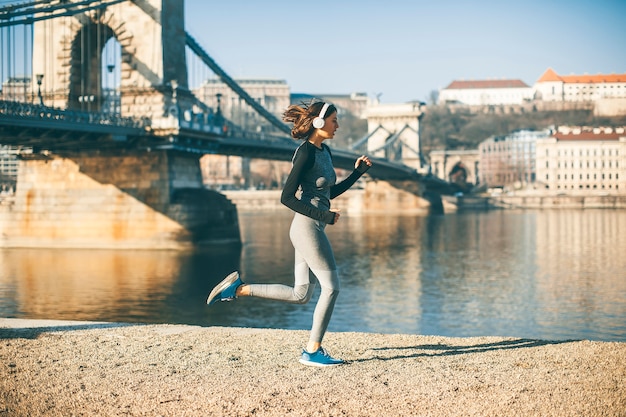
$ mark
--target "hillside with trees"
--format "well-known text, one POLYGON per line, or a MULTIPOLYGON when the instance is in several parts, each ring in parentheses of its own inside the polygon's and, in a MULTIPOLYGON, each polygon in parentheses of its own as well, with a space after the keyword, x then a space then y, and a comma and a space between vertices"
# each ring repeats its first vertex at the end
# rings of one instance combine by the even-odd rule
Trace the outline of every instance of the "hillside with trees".
POLYGON ((428 105, 421 123, 421 138, 422 150, 427 157, 431 150, 461 150, 476 149, 479 143, 492 136, 505 135, 513 131, 521 129, 540 130, 553 126, 565 125, 578 126, 591 126, 595 127, 604 126, 626 126, 626 117, 594 117, 591 110, 548 111, 517 114, 481 114, 471 113, 467 110, 456 110, 452 112, 449 107, 428 105))

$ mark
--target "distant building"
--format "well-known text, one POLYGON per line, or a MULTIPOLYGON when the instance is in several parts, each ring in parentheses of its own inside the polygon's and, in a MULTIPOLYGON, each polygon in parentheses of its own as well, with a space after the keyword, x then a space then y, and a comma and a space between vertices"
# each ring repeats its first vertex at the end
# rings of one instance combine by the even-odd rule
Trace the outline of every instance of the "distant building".
POLYGON ((520 80, 514 79, 492 80, 476 80, 470 81, 456 80, 439 92, 438 104, 456 108, 468 109, 473 112, 517 113, 547 110, 557 111, 570 110, 592 110, 596 116, 618 116, 626 114, 626 74, 560 75, 549 67, 539 78, 531 88, 520 80))
POLYGON ((559 75, 549 67, 534 85, 536 103, 541 103, 545 106, 556 105, 561 109, 582 108, 593 108, 594 115, 611 117, 616 116, 626 115, 626 74, 566 75, 568 76, 559 75))
POLYGON ((237 189, 243 187, 243 169, 242 158, 237 156, 205 154, 200 159, 200 166, 204 185, 208 188, 221 189, 237 189))
POLYGON ((619 194, 626 194, 626 128, 581 128, 561 127, 551 136, 537 141, 536 148, 537 181, 543 183, 548 190, 570 194, 608 193, 619 194))
POLYGON ((535 148, 537 139, 548 138, 552 132, 549 128, 542 131, 520 130, 504 136, 494 136, 480 143, 478 149, 479 153, 480 183, 489 187, 505 187, 515 184, 522 185, 534 182, 536 178, 536 155, 535 148))
POLYGON ((17 179, 19 164, 18 154, 22 153, 32 153, 32 148, 22 148, 6 145, 0 145, 0 192, 14 192, 17 179))
POLYGON ((20 102, 34 102, 36 92, 33 92, 32 88, 31 77, 11 77, 2 83, 2 90, 0 95, 0 99, 7 101, 20 102))
POLYGON ((19 162, 17 158, 19 151, 17 147, 5 145, 0 145, 0 174, 2 174, 4 178, 17 178, 18 168, 19 162))
MULTIPOLYGON (((218 109, 218 100, 220 110, 224 117, 245 128, 252 130, 256 127, 269 123, 260 117, 257 112, 224 83, 218 79, 208 79, 192 92, 195 96, 209 107, 214 109, 218 109)), ((235 79, 238 85, 262 106, 271 113, 280 119, 284 110, 290 105, 290 90, 285 80, 277 79, 235 79)))
POLYGON ((515 79, 505 79, 497 80, 476 80, 472 81, 456 80, 451 83, 439 92, 438 104, 442 105, 451 104, 457 104, 471 106, 489 106, 512 105, 520 105, 528 101, 533 99, 533 89, 521 80, 515 79))
POLYGON ((356 116, 361 117, 368 106, 372 103, 365 92, 355 92, 354 93, 342 95, 338 94, 323 94, 317 95, 297 93, 291 94, 291 104, 299 104, 302 102, 308 102, 312 99, 318 99, 330 102, 336 106, 339 110, 344 109, 356 116))
POLYGON ((549 67, 537 81, 534 86, 535 94, 535 99, 545 101, 557 101, 574 102, 595 101, 608 98, 626 98, 626 74, 611 74, 605 75, 601 74, 593 75, 559 75, 549 67))

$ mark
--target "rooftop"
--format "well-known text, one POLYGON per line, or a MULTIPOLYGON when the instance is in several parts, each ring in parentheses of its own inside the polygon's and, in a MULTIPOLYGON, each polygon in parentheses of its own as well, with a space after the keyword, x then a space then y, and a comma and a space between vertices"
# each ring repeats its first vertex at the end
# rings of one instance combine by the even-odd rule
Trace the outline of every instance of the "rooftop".
POLYGON ((491 80, 456 80, 446 87, 446 89, 484 89, 525 88, 529 88, 529 86, 521 80, 517 79, 495 79, 491 80))
POLYGON ((558 75, 552 68, 548 68, 544 73, 537 81, 537 83, 544 82, 582 83, 588 84, 599 83, 621 83, 626 82, 626 74, 601 74, 591 75, 587 74, 579 75, 558 75))

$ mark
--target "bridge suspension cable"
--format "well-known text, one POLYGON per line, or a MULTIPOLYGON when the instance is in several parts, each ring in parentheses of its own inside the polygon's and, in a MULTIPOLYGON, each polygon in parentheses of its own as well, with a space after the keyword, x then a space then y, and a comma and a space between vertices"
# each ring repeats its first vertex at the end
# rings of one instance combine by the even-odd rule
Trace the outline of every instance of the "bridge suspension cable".
POLYGON ((252 108, 273 125, 287 134, 291 134, 291 129, 285 124, 262 106, 232 79, 207 53, 192 36, 186 33, 186 44, 215 74, 252 108))
POLYGON ((34 1, 6 6, 0 8, 0 28, 3 27, 30 24, 39 21, 51 19, 66 16, 71 16, 93 10, 103 9, 116 4, 128 1, 130 0, 88 0, 77 2, 71 2, 64 0, 55 0, 51 1, 34 1))

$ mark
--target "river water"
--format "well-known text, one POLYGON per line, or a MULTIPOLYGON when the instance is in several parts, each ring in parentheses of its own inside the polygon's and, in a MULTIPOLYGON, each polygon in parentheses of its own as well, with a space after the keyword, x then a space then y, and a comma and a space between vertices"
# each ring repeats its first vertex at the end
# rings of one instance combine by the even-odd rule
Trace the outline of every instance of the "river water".
MULTIPOLYGON (((342 216, 338 224, 327 227, 341 274, 342 289, 328 331, 420 334, 464 337, 492 335, 555 340, 582 339, 626 342, 626 210, 578 210, 510 211, 504 210, 427 216, 368 215, 342 216)), ((299 329, 309 329, 318 289, 311 303, 303 306, 248 298, 206 307, 205 300, 212 287, 232 270, 239 269, 246 281, 292 283, 293 250, 288 237, 290 213, 239 213, 243 248, 215 247, 190 252, 133 250, 0 249, 0 317, 42 319, 110 321, 299 329)))

